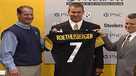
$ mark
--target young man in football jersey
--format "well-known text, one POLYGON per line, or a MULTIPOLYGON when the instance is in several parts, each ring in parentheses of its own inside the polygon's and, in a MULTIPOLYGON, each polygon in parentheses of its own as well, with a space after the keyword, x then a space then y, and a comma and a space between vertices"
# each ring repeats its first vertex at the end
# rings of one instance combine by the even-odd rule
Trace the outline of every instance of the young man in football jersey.
MULTIPOLYGON (((52 26, 52 28, 50 32, 45 40, 51 40, 52 42, 52 47, 47 47, 45 48, 51 49, 52 54, 55 61, 56 62, 55 67, 55 71, 54 75, 57 76, 99 76, 103 71, 103 43, 100 37, 99 38, 99 33, 93 30, 100 29, 100 26, 96 24, 89 22, 86 21, 82 19, 83 16, 85 11, 84 10, 83 4, 75 2, 77 3, 71 3, 69 6, 68 11, 69 19, 66 21, 62 23, 52 26)), ((46 43, 45 44, 46 46, 46 43)))

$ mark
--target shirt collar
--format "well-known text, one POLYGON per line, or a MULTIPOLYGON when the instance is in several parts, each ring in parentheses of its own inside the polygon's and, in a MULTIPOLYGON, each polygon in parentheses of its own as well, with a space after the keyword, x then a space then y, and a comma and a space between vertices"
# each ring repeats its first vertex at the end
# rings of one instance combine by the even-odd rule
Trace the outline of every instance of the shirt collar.
POLYGON ((78 29, 80 29, 82 24, 83 20, 80 21, 76 23, 74 22, 70 19, 69 18, 69 22, 72 28, 73 29, 74 29, 74 25, 77 24, 78 25, 78 29))
POLYGON ((129 35, 134 36, 136 36, 136 32, 132 32, 134 33, 129 33, 129 35))
POLYGON ((128 41, 130 41, 136 36, 136 32, 132 32, 134 33, 129 33, 130 36, 131 34, 130 40, 128 41))
POLYGON ((16 25, 24 29, 30 29, 31 27, 31 25, 27 25, 22 23, 23 22, 17 22, 16 25))

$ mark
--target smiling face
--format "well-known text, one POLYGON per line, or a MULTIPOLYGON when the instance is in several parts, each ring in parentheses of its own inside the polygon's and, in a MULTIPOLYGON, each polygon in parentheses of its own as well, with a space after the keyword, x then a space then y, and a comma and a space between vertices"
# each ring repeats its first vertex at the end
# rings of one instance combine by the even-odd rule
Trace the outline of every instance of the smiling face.
POLYGON ((20 12, 17 13, 18 19, 19 21, 25 24, 30 25, 32 23, 33 17, 33 10, 29 8, 25 7, 23 8, 22 9, 21 7, 20 12))
POLYGON ((131 19, 127 17, 126 19, 125 28, 127 32, 131 33, 136 32, 136 18, 131 19))
POLYGON ((84 10, 83 6, 79 6, 82 4, 77 4, 69 6, 68 14, 70 17, 70 18, 73 22, 77 22, 81 21, 84 14, 84 10))

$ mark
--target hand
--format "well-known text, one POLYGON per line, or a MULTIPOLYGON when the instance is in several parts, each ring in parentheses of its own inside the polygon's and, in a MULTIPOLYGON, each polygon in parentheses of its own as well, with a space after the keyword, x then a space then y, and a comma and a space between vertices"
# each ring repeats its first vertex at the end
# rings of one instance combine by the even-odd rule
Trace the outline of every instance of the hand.
POLYGON ((54 28, 50 31, 57 33, 58 30, 55 28, 54 28))
POLYGON ((100 33, 101 37, 106 37, 108 34, 102 29, 97 29, 97 32, 100 33))
POLYGON ((62 29, 53 28, 51 31, 55 33, 62 33, 63 32, 62 29))
POLYGON ((99 68, 96 68, 96 75, 101 75, 102 72, 103 74, 103 69, 99 68))
POLYGON ((12 69, 8 71, 8 76, 21 76, 21 75, 18 69, 14 68, 16 69, 12 69))

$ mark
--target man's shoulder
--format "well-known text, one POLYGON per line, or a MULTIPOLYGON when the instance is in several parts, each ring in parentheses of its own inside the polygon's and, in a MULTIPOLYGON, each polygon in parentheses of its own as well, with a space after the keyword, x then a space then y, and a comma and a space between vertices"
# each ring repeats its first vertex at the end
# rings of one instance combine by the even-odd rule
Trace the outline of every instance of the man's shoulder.
POLYGON ((66 26, 66 25, 70 23, 67 21, 63 22, 62 22, 58 24, 52 26, 52 28, 56 28, 59 29, 66 26))
POLYGON ((38 27, 34 26, 31 26, 34 32, 40 35, 40 31, 38 27))
POLYGON ((30 26, 34 29, 39 30, 39 28, 35 26, 30 26))
POLYGON ((13 30, 14 32, 15 24, 12 25, 4 30, 3 30, 1 34, 1 39, 5 33, 10 32, 15 33, 11 31, 13 30))
POLYGON ((16 26, 16 24, 14 24, 4 30, 2 31, 4 32, 9 31, 15 28, 16 26))
POLYGON ((98 25, 98 24, 86 21, 83 21, 83 24, 85 24, 90 27, 94 27, 95 28, 100 29, 100 25, 98 25))
POLYGON ((63 26, 69 23, 68 21, 64 21, 66 22, 62 22, 58 24, 54 25, 52 25, 58 27, 63 26))

